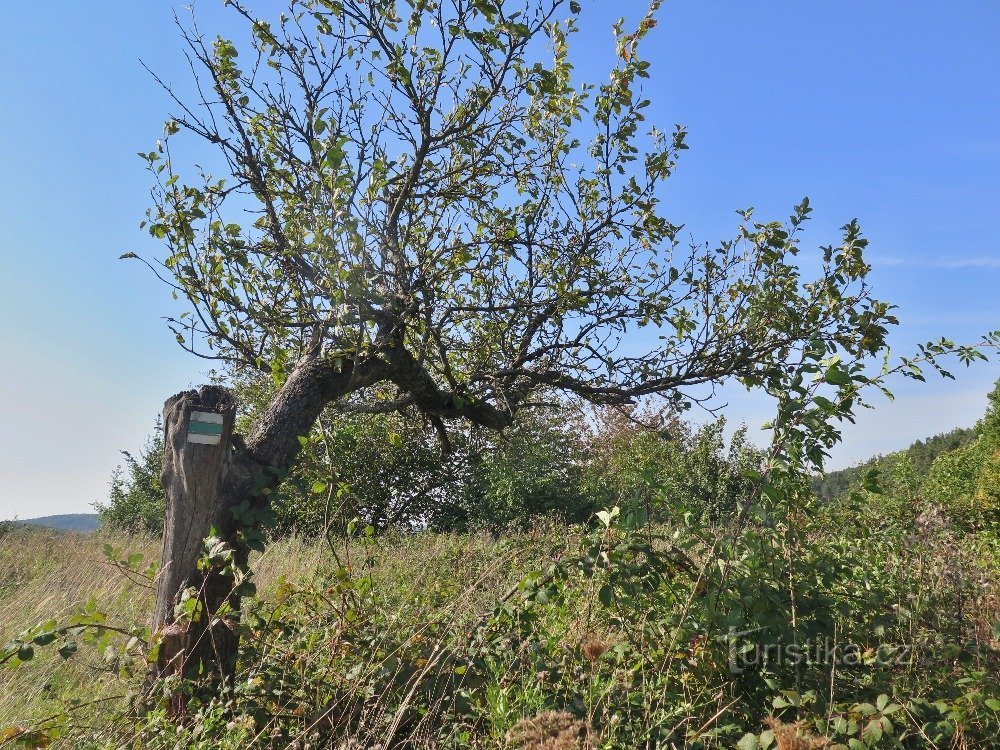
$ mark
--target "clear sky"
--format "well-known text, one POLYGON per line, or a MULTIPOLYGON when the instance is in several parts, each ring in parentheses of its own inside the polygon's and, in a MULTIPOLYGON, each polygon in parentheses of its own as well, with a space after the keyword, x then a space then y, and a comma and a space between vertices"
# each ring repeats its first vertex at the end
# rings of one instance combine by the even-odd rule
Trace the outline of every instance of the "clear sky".
MULTIPOLYGON (((856 215, 869 235, 877 292, 898 304, 903 325, 893 340, 901 353, 918 341, 944 335, 965 341, 1000 326, 1000 54, 1000 3, 990 0, 804 3, 799 0, 667 0, 647 46, 653 77, 646 90, 659 125, 688 125, 690 147, 670 188, 670 218, 701 240, 721 240, 735 227, 735 209, 754 205, 760 217, 781 218, 806 194, 816 209, 807 239, 812 246, 837 241, 837 228, 856 215)), ((170 308, 170 294, 136 263, 116 260, 125 251, 154 254, 158 246, 139 230, 150 182, 135 152, 152 148, 172 107, 139 64, 140 59, 183 91, 190 82, 171 15, 187 6, 162 0, 136 2, 51 0, 47 3, 8 3, 0 27, 0 428, 0 518, 87 511, 103 497, 120 450, 140 446, 166 396, 205 380, 205 363, 182 353, 160 319, 170 308)), ((992 364, 961 372, 958 380, 899 385, 897 402, 863 415, 833 459, 837 467, 977 419, 1000 366, 992 364)), ((636 18, 645 8, 639 0, 592 1, 585 4, 577 42, 579 75, 596 80, 605 74, 612 49, 610 25, 622 12, 636 18)), ((197 14, 204 33, 230 33, 239 25, 220 0, 198 0, 197 14)), ((768 416, 761 401, 733 394, 731 416, 755 428, 768 416)), ((273 0, 247 0, 259 15, 274 17, 284 5, 273 0)))

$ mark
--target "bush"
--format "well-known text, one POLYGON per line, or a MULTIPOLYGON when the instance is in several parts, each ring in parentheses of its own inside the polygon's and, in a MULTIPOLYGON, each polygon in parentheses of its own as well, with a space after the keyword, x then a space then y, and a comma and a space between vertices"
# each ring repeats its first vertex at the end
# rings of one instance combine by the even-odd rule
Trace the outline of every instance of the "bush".
POLYGON ((125 467, 117 466, 111 477, 108 500, 104 503, 95 502, 94 506, 101 516, 102 523, 106 528, 133 533, 161 534, 163 528, 164 516, 164 493, 160 480, 163 452, 163 434, 158 421, 156 427, 136 456, 126 451, 121 452, 125 460, 125 467))
POLYGON ((672 512, 685 511, 714 522, 729 518, 752 489, 746 473, 761 468, 762 454, 748 439, 745 427, 736 431, 727 447, 724 437, 725 422, 723 418, 697 428, 685 423, 667 404, 652 404, 639 409, 602 409, 595 414, 585 450, 587 463, 582 478, 584 490, 598 507, 620 506, 627 517, 643 521, 665 510, 672 512))

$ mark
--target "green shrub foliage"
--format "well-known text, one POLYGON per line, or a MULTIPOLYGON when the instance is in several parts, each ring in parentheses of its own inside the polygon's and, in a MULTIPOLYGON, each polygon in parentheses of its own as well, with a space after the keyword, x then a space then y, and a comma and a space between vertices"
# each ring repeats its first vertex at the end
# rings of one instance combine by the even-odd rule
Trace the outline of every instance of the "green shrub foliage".
MULTIPOLYGON (((444 440, 437 429, 414 415, 329 412, 304 441, 296 466, 281 488, 273 531, 311 536, 343 530, 353 518, 378 530, 428 528, 441 531, 523 528, 542 515, 572 523, 586 522, 599 509, 619 504, 630 518, 647 520, 665 506, 681 508, 717 522, 730 517, 751 486, 745 472, 760 468, 762 456, 741 427, 727 443, 723 418, 699 427, 683 421, 669 404, 653 401, 642 406, 587 409, 576 402, 554 402, 550 406, 523 413, 514 425, 500 433, 473 427, 449 431, 444 440)), ((105 524, 113 529, 159 533, 163 519, 163 491, 159 481, 163 437, 158 430, 135 456, 125 451, 126 466, 113 474, 108 500, 98 506, 105 524)), ((248 388, 250 409, 258 404, 248 388)))
POLYGON ((125 464, 116 468, 111 477, 108 496, 105 501, 95 503, 95 507, 101 516, 102 524, 110 528, 129 532, 158 534, 162 531, 164 519, 164 492, 160 480, 163 452, 163 435, 158 423, 156 428, 136 455, 126 451, 121 451, 125 464))

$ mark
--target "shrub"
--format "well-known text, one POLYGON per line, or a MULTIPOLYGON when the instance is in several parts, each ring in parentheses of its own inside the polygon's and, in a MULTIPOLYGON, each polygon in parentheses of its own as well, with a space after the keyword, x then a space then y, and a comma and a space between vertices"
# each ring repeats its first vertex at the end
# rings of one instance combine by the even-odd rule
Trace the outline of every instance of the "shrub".
POLYGON ((105 503, 95 502, 94 506, 101 515, 102 524, 108 528, 133 533, 161 534, 164 518, 164 492, 160 482, 163 451, 163 438, 158 419, 156 427, 136 456, 127 451, 121 452, 125 460, 125 467, 119 466, 114 470, 110 482, 109 495, 105 503))

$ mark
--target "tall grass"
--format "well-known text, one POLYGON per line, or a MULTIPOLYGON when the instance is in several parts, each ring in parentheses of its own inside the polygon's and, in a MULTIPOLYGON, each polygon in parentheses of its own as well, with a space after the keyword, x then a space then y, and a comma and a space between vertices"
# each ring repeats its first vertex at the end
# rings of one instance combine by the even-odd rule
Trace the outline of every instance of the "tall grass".
MULTIPOLYGON (((112 612, 124 621, 142 620, 150 608, 150 598, 147 592, 114 571, 102 553, 102 542, 106 539, 149 555, 158 554, 158 544, 150 539, 124 539, 107 536, 90 536, 39 529, 22 529, 0 535, 0 644, 40 621, 67 617, 83 602, 93 598, 102 610, 112 612)), ((107 683, 94 667, 76 661, 64 662, 55 654, 42 651, 37 658, 17 670, 0 670, 0 725, 40 719, 60 710, 66 700, 85 694, 95 699, 107 696, 107 683)))
MULTIPOLYGON (((74 749, 95 748, 383 748, 675 748, 795 747, 796 736, 813 747, 990 748, 1000 730, 1000 605, 997 537, 961 534, 939 515, 923 513, 901 522, 871 514, 827 518, 795 531, 782 524, 753 526, 720 545, 709 528, 585 529, 546 524, 532 532, 497 535, 411 534, 340 541, 281 538, 251 560, 258 593, 245 605, 243 647, 235 686, 215 702, 194 704, 179 726, 161 711, 134 710, 125 699, 141 686, 142 660, 124 678, 116 661, 90 649, 65 662, 49 648, 15 670, 0 670, 0 747, 6 750, 3 727, 29 727, 52 716, 72 717, 43 741, 74 749), (881 642, 918 644, 911 662, 855 668, 775 665, 733 673, 726 660, 739 648, 827 637, 872 649, 881 642), (732 641, 732 629, 752 633, 732 641)), ((103 546, 158 559, 158 540, 101 533, 91 536, 19 529, 0 538, 0 644, 41 620, 70 615, 87 599, 122 627, 147 621, 152 591, 108 561, 103 546)))
MULTIPOLYGON (((489 535, 404 535, 382 540, 376 548, 356 543, 332 545, 322 539, 283 538, 269 545, 266 551, 252 556, 251 565, 261 600, 272 599, 281 587, 291 584, 308 585, 329 571, 343 567, 361 570, 375 582, 371 594, 382 606, 424 621, 450 616, 467 620, 482 616, 514 583, 534 558, 523 551, 548 535, 546 531, 523 536, 504 553, 489 535)), ((105 552, 106 546, 130 554, 141 553, 148 562, 160 559, 160 540, 103 531, 89 535, 26 527, 0 534, 0 645, 40 621, 67 618, 91 600, 97 609, 110 615, 112 623, 124 627, 148 621, 154 598, 149 583, 115 565, 105 552)), ((0 725, 26 725, 61 712, 70 700, 96 701, 122 694, 122 682, 94 658, 61 659, 53 650, 38 649, 38 656, 15 670, 0 670, 0 725)))

